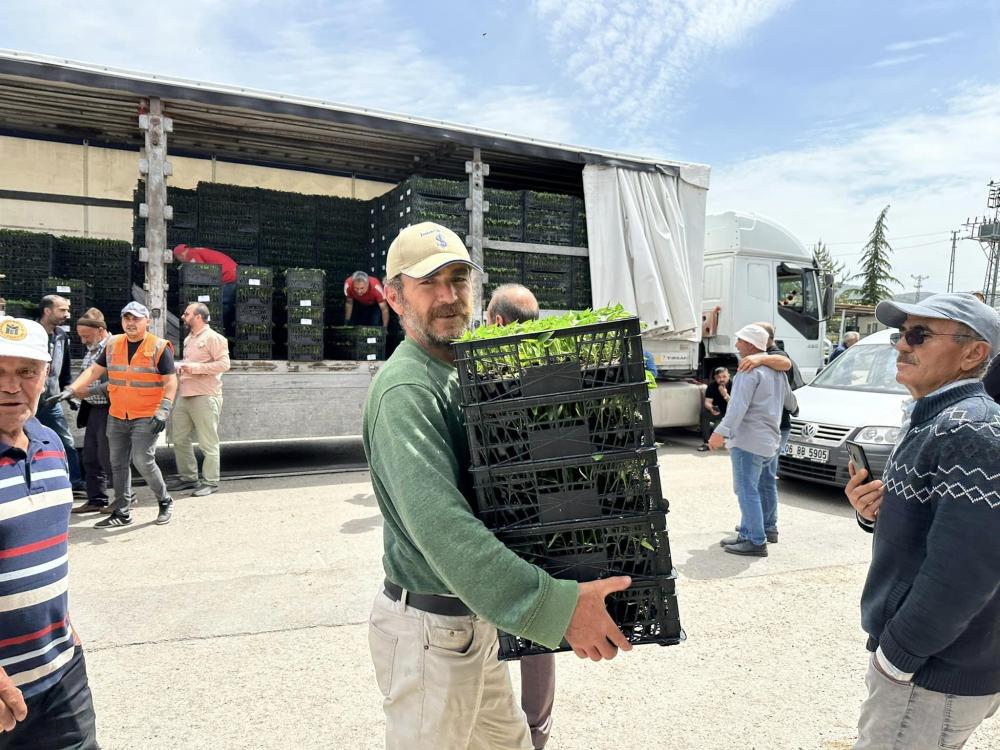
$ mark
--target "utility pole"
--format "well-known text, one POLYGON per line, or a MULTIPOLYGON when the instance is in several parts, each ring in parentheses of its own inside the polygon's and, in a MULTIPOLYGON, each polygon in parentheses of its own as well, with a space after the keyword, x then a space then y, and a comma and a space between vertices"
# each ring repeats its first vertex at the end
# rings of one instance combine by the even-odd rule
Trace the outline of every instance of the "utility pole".
POLYGON ((920 291, 922 286, 922 282, 931 277, 928 275, 917 275, 911 274, 911 278, 915 281, 916 302, 920 302, 920 291))
POLYGON ((995 308, 1000 302, 1000 183, 992 181, 988 184, 987 213, 983 216, 968 219, 964 226, 969 230, 969 234, 965 239, 979 241, 987 260, 987 268, 982 290, 986 303, 995 308))
POLYGON ((465 169, 469 176, 469 196, 466 200, 466 208, 469 213, 469 234, 465 239, 472 261, 484 269, 484 274, 480 274, 478 280, 472 287, 472 328, 476 327, 483 321, 483 289, 485 270, 484 261, 484 213, 489 212, 489 203, 484 200, 484 178, 489 175, 489 165, 482 162, 480 147, 475 147, 473 151, 473 160, 465 162, 465 169))
POLYGON ((166 299, 166 279, 165 266, 168 262, 166 243, 166 222, 173 218, 171 207, 167 205, 166 179, 172 172, 171 165, 167 158, 167 133, 172 132, 172 121, 163 115, 162 101, 158 98, 149 98, 148 107, 141 108, 138 120, 140 129, 144 131, 144 145, 140 158, 140 173, 144 175, 146 188, 145 202, 139 205, 140 216, 146 219, 145 247, 140 248, 140 260, 146 262, 146 305, 151 314, 150 330, 159 337, 166 337, 167 310, 166 299))
POLYGON ((957 241, 958 232, 956 231, 952 231, 951 247, 951 252, 947 290, 948 294, 954 292, 954 278, 957 241))

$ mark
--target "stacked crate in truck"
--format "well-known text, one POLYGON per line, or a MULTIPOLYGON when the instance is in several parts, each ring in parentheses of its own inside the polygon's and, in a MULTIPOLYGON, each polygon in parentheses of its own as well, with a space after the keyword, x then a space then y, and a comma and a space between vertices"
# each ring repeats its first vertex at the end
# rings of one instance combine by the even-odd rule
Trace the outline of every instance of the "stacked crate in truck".
POLYGON ((285 273, 285 293, 287 308, 287 358, 292 361, 318 361, 323 359, 324 351, 324 320, 325 274, 322 269, 288 268, 285 273))
POLYGON ((237 273, 235 329, 235 341, 232 348, 232 358, 239 360, 256 360, 272 358, 274 328, 272 312, 272 306, 274 287, 274 274, 272 268, 253 266, 238 266, 237 273))
POLYGON ((120 311, 132 298, 132 250, 129 242, 78 237, 56 237, 53 242, 52 269, 62 277, 82 280, 88 285, 89 303, 102 311, 112 332, 120 331, 120 311))
POLYGON ((179 304, 177 308, 178 318, 190 303, 202 303, 208 307, 210 316, 209 324, 214 331, 223 332, 222 296, 221 289, 221 266, 201 263, 183 263, 178 266, 179 282, 179 304))
MULTIPOLYGON (((87 283, 79 279, 48 277, 44 282, 40 291, 40 296, 55 294, 67 299, 70 303, 70 311, 71 317, 68 324, 73 331, 75 327, 73 321, 85 314, 92 304, 92 298, 87 283)), ((86 347, 75 334, 70 334, 70 347, 71 357, 75 359, 82 359, 86 351, 86 347)))
POLYGON ((386 330, 380 326, 329 326, 326 330, 326 358, 335 360, 356 361, 380 361, 386 359, 386 330))
POLYGON ((315 200, 316 206, 316 243, 317 265, 326 272, 326 299, 328 303, 326 322, 331 325, 343 322, 343 283, 345 278, 358 270, 373 274, 372 252, 370 248, 369 213, 371 209, 369 202, 345 198, 317 196, 315 200))
POLYGON ((262 189, 257 191, 260 223, 259 238, 259 264, 263 266, 312 267, 316 265, 316 205, 314 196, 262 189))
MULTIPOLYGON (((638 318, 628 318, 550 331, 544 340, 537 332, 456 343, 456 361, 468 435, 478 518, 513 552, 557 578, 585 581, 620 575, 632 576, 632 587, 607 597, 608 611, 630 642, 670 645, 682 640, 665 514, 667 508, 661 490, 638 318)), ((547 649, 516 636, 501 633, 500 659, 509 659, 541 653, 547 649)))
POLYGON ((484 215, 484 233, 486 238, 495 240, 520 242, 524 241, 524 191, 518 191, 495 189, 484 189, 484 197, 488 204, 489 209, 484 215))
POLYGON ((256 189, 200 181, 197 188, 198 202, 198 245, 212 248, 225 253, 239 263, 258 264, 258 244, 260 229, 259 208, 256 189))
POLYGON ((9 301, 15 300, 25 304, 38 302, 39 293, 44 279, 50 275, 52 258, 52 247, 54 239, 51 235, 7 230, 0 230, 0 295, 9 301))

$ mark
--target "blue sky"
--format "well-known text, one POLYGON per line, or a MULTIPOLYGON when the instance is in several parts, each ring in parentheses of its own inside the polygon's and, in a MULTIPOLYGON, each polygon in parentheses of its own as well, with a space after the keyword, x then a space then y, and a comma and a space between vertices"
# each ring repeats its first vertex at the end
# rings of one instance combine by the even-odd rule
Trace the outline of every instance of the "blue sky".
MULTIPOLYGON (((880 208, 890 202, 889 224, 896 248, 896 274, 911 288, 910 274, 930 274, 923 288, 944 289, 951 231, 985 208, 986 182, 1000 178, 1000 1, 675 0, 668 2, 576 0, 502 0, 492 3, 292 0, 283 3, 177 0, 159 7, 117 0, 96 0, 77 6, 43 0, 30 4, 0 0, 0 47, 208 81, 238 84, 425 116, 584 145, 709 164, 712 168, 709 210, 736 208, 764 213, 784 223, 809 245, 821 236, 846 263, 853 264, 880 208)), ((986 264, 975 242, 959 243, 958 288, 979 288, 986 264)))

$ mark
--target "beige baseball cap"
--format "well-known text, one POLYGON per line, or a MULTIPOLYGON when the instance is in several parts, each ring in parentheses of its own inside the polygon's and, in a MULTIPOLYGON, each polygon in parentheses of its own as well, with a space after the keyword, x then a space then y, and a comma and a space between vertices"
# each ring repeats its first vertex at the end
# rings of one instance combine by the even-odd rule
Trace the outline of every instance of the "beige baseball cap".
POLYGON ((51 361, 49 350, 49 336, 45 329, 37 322, 23 318, 5 317, 0 317, 0 357, 18 357, 47 362, 51 361))
POLYGON ((386 277, 391 279, 401 274, 414 278, 423 278, 434 273, 444 266, 453 263, 463 263, 481 272, 483 268, 472 262, 464 243, 452 230, 433 222, 422 222, 402 229, 389 247, 386 263, 386 277))

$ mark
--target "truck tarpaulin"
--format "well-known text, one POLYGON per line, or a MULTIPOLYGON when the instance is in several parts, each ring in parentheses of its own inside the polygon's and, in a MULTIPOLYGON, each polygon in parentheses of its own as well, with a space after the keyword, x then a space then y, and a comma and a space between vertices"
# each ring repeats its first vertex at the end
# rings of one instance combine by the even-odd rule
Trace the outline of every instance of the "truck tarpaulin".
POLYGON ((601 165, 587 165, 583 171, 593 303, 595 307, 618 302, 637 313, 647 325, 644 336, 699 340, 701 320, 700 308, 708 168, 695 165, 665 168, 657 171, 640 171, 601 165))

